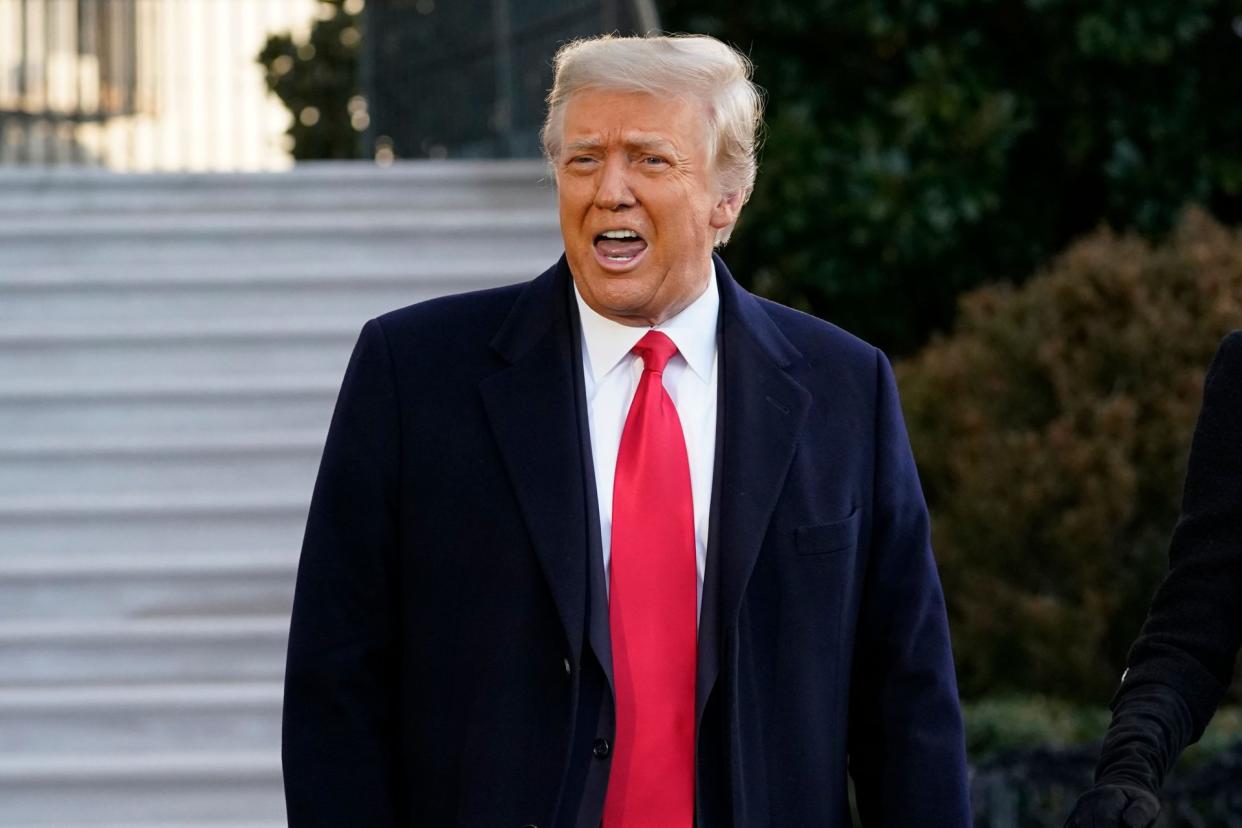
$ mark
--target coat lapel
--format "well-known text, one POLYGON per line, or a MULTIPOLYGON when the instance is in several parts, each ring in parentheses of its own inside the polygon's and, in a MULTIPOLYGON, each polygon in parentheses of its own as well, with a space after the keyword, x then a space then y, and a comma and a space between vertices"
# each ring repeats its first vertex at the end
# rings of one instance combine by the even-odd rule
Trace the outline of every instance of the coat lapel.
MULTIPOLYGON (((480 388, 487 414, 559 615, 576 668, 580 662, 586 622, 587 533, 582 451, 575 401, 572 330, 569 307, 569 270, 563 259, 525 288, 491 345, 510 365, 482 381, 480 388)), ((810 393, 786 372, 803 358, 770 319, 758 300, 736 284, 722 260, 714 256, 721 296, 719 429, 713 529, 709 550, 700 637, 697 701, 699 717, 715 684, 724 648, 736 630, 741 602, 791 462, 810 403, 810 393)))
POLYGON ((481 382, 480 389, 490 424, 518 500, 538 558, 563 625, 575 669, 579 664, 584 632, 587 576, 585 548, 586 524, 579 434, 574 395, 571 330, 568 313, 568 270, 564 258, 526 287, 491 344, 511 365, 481 382))
POLYGON ((802 362, 801 354, 778 329, 760 303, 735 282, 722 260, 714 256, 721 297, 721 381, 718 428, 724 433, 718 444, 716 522, 718 528, 710 539, 703 615, 701 619, 699 675, 697 685, 697 713, 700 718, 720 670, 722 652, 735 633, 742 600, 787 474, 811 401, 810 393, 786 371, 802 362))

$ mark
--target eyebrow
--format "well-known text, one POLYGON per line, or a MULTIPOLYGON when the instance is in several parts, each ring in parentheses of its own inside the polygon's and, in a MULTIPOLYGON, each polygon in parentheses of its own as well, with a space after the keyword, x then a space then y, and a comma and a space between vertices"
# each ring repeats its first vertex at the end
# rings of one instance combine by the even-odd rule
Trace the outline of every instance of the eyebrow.
MULTIPOLYGON (((677 155, 675 146, 667 140, 658 136, 642 134, 632 134, 625 137, 625 147, 646 151, 660 152, 672 155, 677 155)), ((603 144, 599 138, 584 138, 572 141, 565 146, 565 153, 589 152, 601 149, 603 144)))

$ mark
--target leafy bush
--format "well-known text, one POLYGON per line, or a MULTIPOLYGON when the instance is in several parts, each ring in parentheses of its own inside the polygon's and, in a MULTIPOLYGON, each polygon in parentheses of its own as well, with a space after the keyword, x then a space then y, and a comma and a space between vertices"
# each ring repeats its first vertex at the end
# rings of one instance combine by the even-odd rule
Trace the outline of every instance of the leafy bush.
POLYGON ((1178 512, 1190 438, 1201 400, 1203 374, 1223 334, 1242 323, 1242 238, 1192 209, 1166 243, 1158 247, 1104 230, 1075 245, 1046 271, 1018 289, 994 285, 964 296, 956 330, 897 367, 908 423, 933 519, 934 538, 949 606, 961 685, 966 696, 1005 691, 1042 692, 1073 699, 1102 700, 1111 692, 1167 562, 1167 543, 1178 512))
POLYGON ((950 322, 957 294, 992 279, 1019 280, 1101 221, 1158 238, 1170 228, 1184 202, 1203 203, 1225 221, 1242 220, 1242 108, 1237 105, 1242 63, 1242 0, 1015 0, 1001 3, 984 0, 845 0, 811 3, 800 0, 661 0, 662 25, 669 30, 712 34, 750 54, 756 79, 768 92, 768 131, 757 188, 729 246, 730 266, 748 285, 773 298, 812 311, 896 352, 908 353, 950 322))
POLYGON ((361 158, 361 133, 365 128, 365 104, 359 94, 359 69, 358 52, 361 41, 361 15, 348 10, 346 0, 319 0, 320 16, 313 22, 308 40, 300 44, 288 33, 270 36, 256 60, 263 65, 265 82, 291 113, 291 124, 286 133, 292 138, 291 153, 296 160, 361 158))
MULTIPOLYGON (((972 769, 971 790, 972 809, 976 828, 1026 828, 1062 825, 1078 796, 1091 785, 1097 749, 1093 744, 1063 748, 1034 747, 1001 753, 972 769)), ((1242 802, 1237 783, 1242 767, 1242 742, 1238 742, 1192 767, 1179 767, 1168 778, 1161 792, 1161 812, 1153 828, 1195 828, 1242 825, 1242 802)))
POLYGON ((1059 748, 1101 741, 1110 720, 1110 713, 1103 704, 1083 705, 1041 696, 1004 696, 983 698, 963 705, 967 742, 967 751, 972 763, 978 764, 1004 751, 1036 747, 1059 748))
MULTIPOLYGON (((1008 751, 1034 748, 1058 749, 1100 743, 1112 716, 1102 701, 1084 704, 1038 695, 988 696, 963 705, 968 755, 972 763, 979 764, 1008 751)), ((1219 710, 1197 744, 1187 748, 1178 765, 1187 768, 1193 767, 1242 742, 1242 707, 1228 706, 1219 710)))
MULTIPOLYGON (((972 800, 976 826, 983 828, 1015 828, 1062 825, 1078 794, 1090 786, 1099 746, 1110 716, 1103 704, 1082 705, 1035 695, 981 699, 964 705, 968 750, 972 768, 972 800)), ((1234 825, 1242 813, 1242 801, 1237 796, 1237 773, 1242 757, 1242 709, 1231 707, 1220 710, 1199 743, 1186 751, 1170 776, 1162 795, 1164 810, 1158 828, 1188 828, 1205 825, 1234 825)))

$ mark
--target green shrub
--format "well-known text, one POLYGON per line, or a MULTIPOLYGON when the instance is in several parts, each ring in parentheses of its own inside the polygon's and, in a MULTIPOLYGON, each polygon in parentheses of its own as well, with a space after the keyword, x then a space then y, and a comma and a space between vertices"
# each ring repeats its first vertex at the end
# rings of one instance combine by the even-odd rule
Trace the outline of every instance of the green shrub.
MULTIPOLYGON (((987 762, 997 755, 1009 751, 1039 748, 1058 750, 1086 744, 1099 745, 1112 716, 1104 703, 1082 704, 1040 695, 989 696, 963 704, 968 757, 974 766, 987 762)), ((1199 742, 1185 751, 1178 766, 1186 768, 1193 767, 1242 742, 1242 708, 1228 705, 1218 711, 1199 742)))
POLYGON ((1182 756, 1180 765, 1187 767, 1197 766, 1226 750, 1242 742, 1242 707, 1230 706, 1219 709, 1197 744, 1187 749, 1182 756))
POLYGON ((1166 243, 1158 247, 1104 230, 1075 245, 1023 288, 985 287, 963 297, 956 330, 897 367, 911 438, 933 518, 933 534, 949 607, 962 690, 968 697, 990 692, 1037 692, 1100 702, 1112 691, 1167 561, 1167 543, 1178 512, 1189 442, 1201 400, 1203 374, 1223 334, 1242 324, 1242 238, 1192 209, 1166 243))
POLYGON ((812 311, 896 352, 908 353, 951 319, 956 295, 990 280, 1019 280, 1101 221, 1157 238, 1170 228, 1185 201, 1204 203, 1227 222, 1242 219, 1242 109, 1237 105, 1242 65, 1242 0, 1023 0, 1002 3, 983 0, 837 0, 811 3, 802 0, 660 0, 665 29, 712 34, 751 55, 756 81, 768 91, 768 129, 757 189, 728 248, 729 265, 747 284, 776 299, 812 311))
POLYGON ((318 0, 318 15, 305 42, 299 43, 288 33, 270 35, 257 59, 264 69, 264 79, 268 89, 278 97, 292 115, 286 134, 292 138, 291 155, 298 160, 321 159, 349 159, 362 157, 361 137, 365 125, 350 108, 361 105, 358 52, 361 42, 361 16, 346 10, 344 0, 318 0))
POLYGON ((1110 720, 1109 710, 1102 704, 1087 706, 1041 696, 1005 696, 984 698, 963 706, 968 754, 973 764, 985 761, 998 752, 1015 749, 1036 747, 1061 748, 1101 740, 1110 720))

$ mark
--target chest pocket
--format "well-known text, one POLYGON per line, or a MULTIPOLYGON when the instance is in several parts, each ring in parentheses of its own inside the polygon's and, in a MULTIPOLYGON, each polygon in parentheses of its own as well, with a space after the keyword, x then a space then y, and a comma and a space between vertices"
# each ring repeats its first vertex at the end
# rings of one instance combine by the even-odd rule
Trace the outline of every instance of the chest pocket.
POLYGON ((833 522, 799 527, 795 533, 795 541, 797 556, 814 556, 829 555, 851 549, 857 542, 858 530, 861 519, 861 511, 856 508, 849 516, 833 522))

